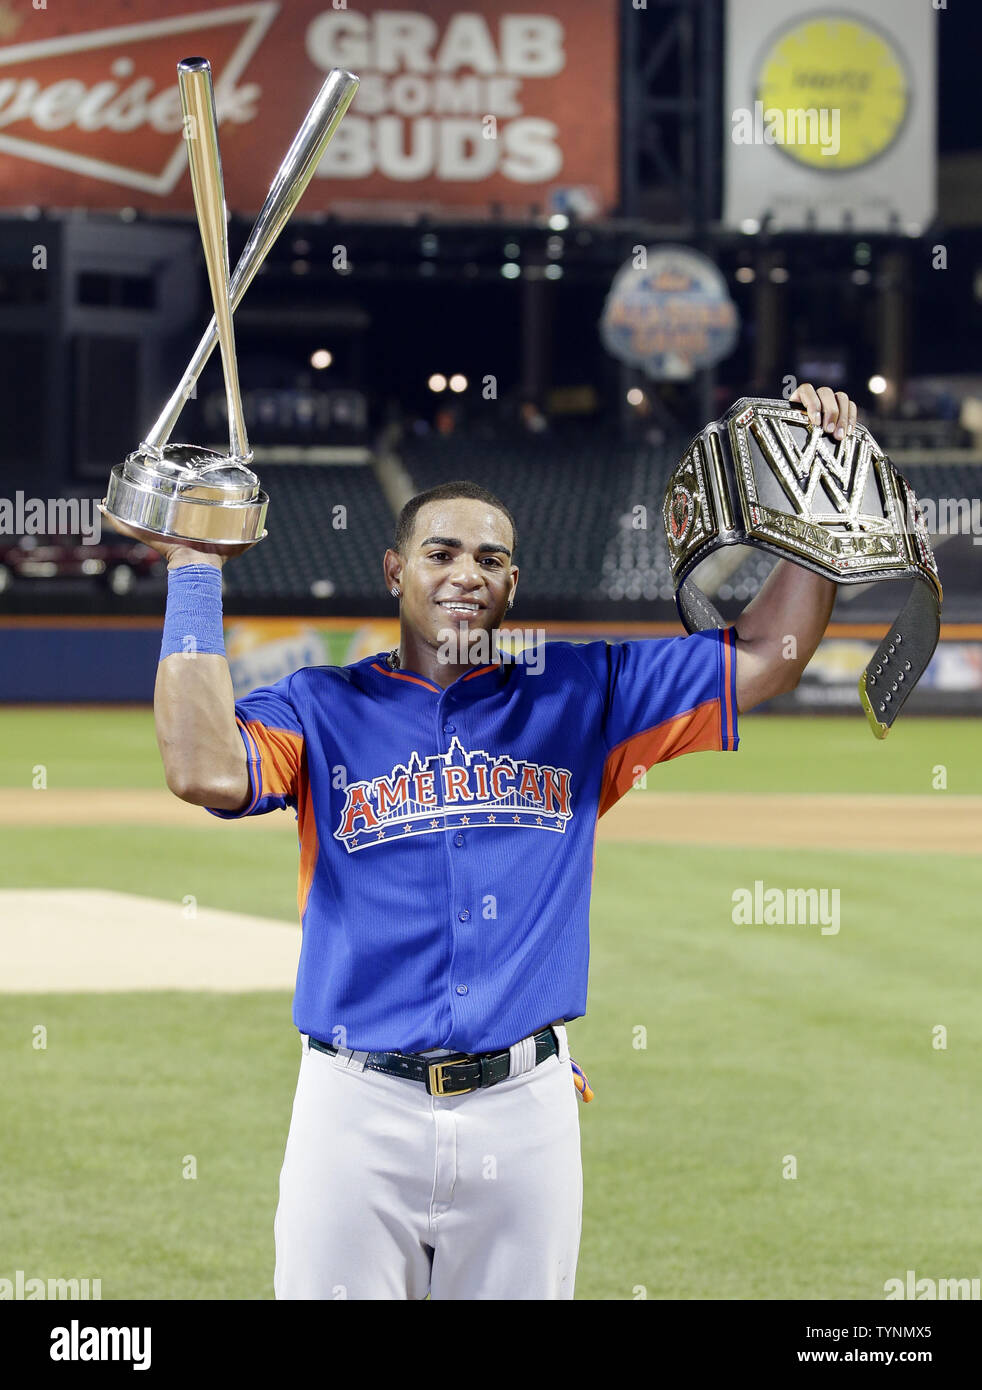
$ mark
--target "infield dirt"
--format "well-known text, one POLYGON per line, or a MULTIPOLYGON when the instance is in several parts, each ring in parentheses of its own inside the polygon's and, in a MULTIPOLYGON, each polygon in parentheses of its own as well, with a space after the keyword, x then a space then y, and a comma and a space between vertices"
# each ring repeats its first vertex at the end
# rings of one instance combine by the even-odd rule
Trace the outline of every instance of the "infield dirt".
MULTIPOLYGON (((0 891, 0 993, 184 989, 228 991, 293 988, 300 938, 297 925, 175 901, 91 888, 14 888, 0 891)), ((630 791, 598 824, 599 842, 925 854, 974 853, 982 842, 982 797, 659 792, 630 791)), ((98 825, 182 828, 209 836, 248 834, 296 835, 293 813, 273 813, 236 822, 223 821, 160 790, 77 789, 46 790, 0 789, 0 826, 51 828, 98 825)))

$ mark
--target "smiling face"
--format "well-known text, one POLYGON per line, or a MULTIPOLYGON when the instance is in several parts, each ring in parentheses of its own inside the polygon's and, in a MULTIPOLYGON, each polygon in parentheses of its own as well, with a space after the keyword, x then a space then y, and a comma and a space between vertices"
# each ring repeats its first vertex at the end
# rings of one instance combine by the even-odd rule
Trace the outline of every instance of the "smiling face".
POLYGON ((517 584, 518 568, 510 562, 514 536, 508 518, 500 511, 479 500, 464 497, 436 500, 419 507, 405 555, 389 549, 385 557, 386 584, 401 589, 401 614, 404 636, 429 649, 439 648, 451 631, 462 637, 465 632, 498 629, 517 584))

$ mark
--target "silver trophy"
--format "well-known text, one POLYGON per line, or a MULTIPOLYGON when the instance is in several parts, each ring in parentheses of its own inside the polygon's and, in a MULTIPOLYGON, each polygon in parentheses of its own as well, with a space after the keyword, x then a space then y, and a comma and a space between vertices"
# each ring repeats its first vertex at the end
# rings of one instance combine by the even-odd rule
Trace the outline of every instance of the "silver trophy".
POLYGON ((358 88, 359 78, 337 68, 329 74, 280 166, 233 275, 229 277, 225 202, 210 63, 196 56, 177 64, 194 201, 215 312, 178 386, 141 445, 111 472, 104 512, 144 539, 183 541, 195 549, 231 555, 243 551, 263 537, 268 499, 252 469, 237 373, 232 314, 296 206, 358 88), (220 344, 229 420, 229 455, 194 445, 168 442, 179 415, 216 343, 220 344))

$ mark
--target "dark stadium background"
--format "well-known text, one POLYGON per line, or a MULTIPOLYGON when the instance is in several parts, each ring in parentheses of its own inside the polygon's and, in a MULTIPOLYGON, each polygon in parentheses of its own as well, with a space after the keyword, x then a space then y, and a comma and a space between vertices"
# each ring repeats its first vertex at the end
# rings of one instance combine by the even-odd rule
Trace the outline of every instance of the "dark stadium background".
MULTIPOLYGON (((517 515, 522 535, 522 622, 676 622, 659 509, 666 480, 688 437, 742 394, 779 395, 786 375, 850 391, 879 440, 922 497, 978 497, 980 453, 959 417, 965 380, 980 372, 982 329, 982 128, 977 118, 975 65, 982 25, 978 8, 938 14, 938 215, 922 235, 779 232, 746 236, 721 226, 724 34, 721 0, 651 4, 643 25, 627 0, 621 7, 619 206, 612 215, 551 230, 545 206, 510 224, 493 203, 483 218, 354 221, 298 209, 236 315, 238 356, 257 470, 271 497, 268 540, 225 571, 228 615, 393 616, 380 576, 380 555, 391 536, 394 505, 377 466, 383 452, 397 460, 415 489, 454 477, 475 478, 501 493, 517 515), (597 325, 614 274, 638 243, 698 246, 719 266, 739 311, 742 329, 734 352, 687 383, 654 383, 605 352, 597 325), (617 551, 623 517, 639 501, 649 508, 649 528, 617 551), (433 372, 465 374, 466 392, 433 394, 426 383, 433 372), (866 383, 890 361, 890 398, 873 397, 866 383), (326 372, 311 368, 311 353, 327 348, 334 359, 326 372), (930 247, 947 247, 948 271, 932 270, 930 247), (333 507, 347 507, 347 528, 330 529, 333 507), (338 245, 351 265, 346 274, 333 267, 338 245), (640 407, 626 403, 631 386, 645 391, 640 407), (495 378, 495 400, 481 395, 486 377, 495 378), (521 268, 514 280, 501 276, 508 259, 521 268), (542 279, 548 265, 561 266, 562 279, 542 279)), ((6 493, 102 497, 110 468, 135 446, 171 389, 210 310, 203 264, 189 217, 9 207, 0 219, 0 467, 6 493), (30 246, 45 243, 60 273, 40 275, 30 267, 30 246)), ((163 611, 162 571, 128 573, 123 580, 20 577, 0 556, 0 615, 152 617, 163 611)), ((945 536, 941 558, 948 622, 976 621, 982 551, 969 535, 945 536)), ((224 399, 216 354, 175 437, 222 444, 224 399)), ((888 622, 899 605, 889 585, 841 596, 836 617, 855 624, 888 622)), ((753 595, 771 562, 750 551, 720 601, 734 613, 753 595)), ((234 264, 252 217, 232 216, 229 247, 234 264)))

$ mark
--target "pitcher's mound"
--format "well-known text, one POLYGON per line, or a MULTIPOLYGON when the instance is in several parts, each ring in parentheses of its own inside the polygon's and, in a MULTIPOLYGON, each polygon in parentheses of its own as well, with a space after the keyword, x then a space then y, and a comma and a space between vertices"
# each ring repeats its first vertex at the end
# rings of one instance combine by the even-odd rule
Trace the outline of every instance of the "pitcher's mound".
POLYGON ((228 992, 294 989, 301 937, 299 927, 247 915, 110 891, 83 889, 21 889, 0 891, 0 993, 95 992, 146 990, 208 990, 228 992))

